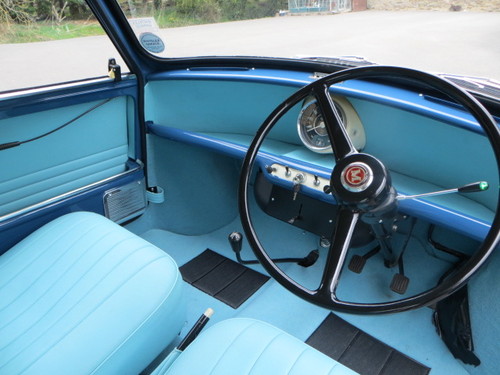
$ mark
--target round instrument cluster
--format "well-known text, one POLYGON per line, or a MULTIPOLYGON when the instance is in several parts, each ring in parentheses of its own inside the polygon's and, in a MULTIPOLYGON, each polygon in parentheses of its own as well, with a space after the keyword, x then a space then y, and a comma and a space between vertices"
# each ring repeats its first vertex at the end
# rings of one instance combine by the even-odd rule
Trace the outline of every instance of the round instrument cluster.
MULTIPOLYGON (((331 144, 319 105, 314 97, 305 100, 297 121, 298 134, 304 145, 314 152, 321 153, 332 153, 332 148, 331 144)), ((339 97, 333 97, 333 102, 338 113, 341 121, 344 126, 354 146, 359 151, 365 146, 365 132, 360 120, 356 112, 352 106, 345 98, 339 97)))

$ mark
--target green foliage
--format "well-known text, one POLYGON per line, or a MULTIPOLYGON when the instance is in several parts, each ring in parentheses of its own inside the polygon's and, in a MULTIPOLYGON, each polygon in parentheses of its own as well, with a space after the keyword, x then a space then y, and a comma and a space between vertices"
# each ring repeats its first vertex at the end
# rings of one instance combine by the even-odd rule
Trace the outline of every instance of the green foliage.
POLYGON ((94 21, 86 22, 94 18, 84 0, 0 0, 0 43, 16 43, 40 41, 61 39, 92 35, 103 34, 102 28, 94 21), (67 22, 71 20, 75 20, 72 22, 67 22))
MULTIPOLYGON (((84 0, 0 0, 0 43, 18 43, 51 40, 102 34, 102 30, 93 17, 84 0)), ((272 16, 279 10, 280 0, 118 0, 123 10, 128 17, 154 17, 161 28, 183 26, 197 24, 257 18, 272 16)))
POLYGON ((266 17, 275 15, 279 9, 282 0, 119 0, 120 4, 124 10, 125 14, 130 17, 141 17, 154 15, 160 27, 173 27, 181 25, 218 22, 266 17))
POLYGON ((59 23, 66 19, 77 20, 86 19, 93 16, 90 11, 84 0, 0 0, 0 22, 3 23, 29 24, 35 21, 46 20, 50 20, 59 23))
POLYGON ((280 0, 220 0, 224 4, 225 2, 224 11, 226 18, 234 20, 245 19, 250 19, 274 16, 279 9, 280 0))
MULTIPOLYGON (((133 17, 149 16, 153 14, 157 15, 167 13, 171 15, 175 13, 182 18, 190 18, 195 21, 214 22, 225 20, 234 20, 265 17, 274 15, 279 7, 279 0, 119 0, 120 4, 128 16, 133 17)), ((85 20, 93 17, 84 0, 0 0, 0 23, 8 23, 29 24, 35 21, 51 21, 59 24, 69 20, 85 20)))
POLYGON ((221 7, 223 10, 224 18, 230 20, 236 20, 245 18, 247 5, 248 0, 219 0, 221 7))
POLYGON ((175 5, 177 12, 194 18, 201 19, 205 20, 209 22, 216 22, 220 20, 221 14, 221 9, 219 4, 217 0, 177 0, 175 5))
POLYGON ((212 22, 223 20, 239 20, 266 17, 275 15, 279 8, 280 0, 175 0, 174 5, 178 12, 182 14, 187 15, 212 22))
POLYGON ((94 22, 90 23, 72 22, 59 25, 46 22, 40 22, 29 25, 23 25, 15 24, 10 27, 8 31, 0 33, 0 43, 19 43, 34 42, 64 39, 97 35, 104 34, 104 32, 100 26, 100 25, 94 22))
POLYGON ((17 0, 0 0, 0 24, 9 25, 13 23, 29 24, 33 20, 31 12, 31 8, 29 3, 17 0))

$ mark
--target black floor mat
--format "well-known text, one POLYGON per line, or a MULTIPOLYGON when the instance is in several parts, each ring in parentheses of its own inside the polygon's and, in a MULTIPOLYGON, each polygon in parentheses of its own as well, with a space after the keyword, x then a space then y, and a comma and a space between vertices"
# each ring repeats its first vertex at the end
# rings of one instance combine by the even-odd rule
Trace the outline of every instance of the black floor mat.
POLYGON ((219 254, 209 249, 208 249, 179 268, 184 280, 195 287, 236 309, 259 289, 270 277, 261 274, 219 254))
POLYGON ((429 375, 430 369, 385 344, 360 330, 333 314, 329 314, 316 330, 313 333, 306 342, 313 347, 348 367, 362 375, 429 375))

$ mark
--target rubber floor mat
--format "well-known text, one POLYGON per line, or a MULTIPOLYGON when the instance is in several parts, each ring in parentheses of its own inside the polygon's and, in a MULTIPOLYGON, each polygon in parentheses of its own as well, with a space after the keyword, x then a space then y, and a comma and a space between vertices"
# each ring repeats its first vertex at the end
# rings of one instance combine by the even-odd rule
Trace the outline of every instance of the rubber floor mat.
POLYGON ((184 280, 195 287, 232 307, 236 309, 257 291, 269 278, 269 277, 242 265, 211 250, 208 249, 179 268, 184 280))
POLYGON ((429 375, 430 369, 369 335, 333 314, 329 314, 325 319, 306 341, 306 343, 362 375, 429 375))

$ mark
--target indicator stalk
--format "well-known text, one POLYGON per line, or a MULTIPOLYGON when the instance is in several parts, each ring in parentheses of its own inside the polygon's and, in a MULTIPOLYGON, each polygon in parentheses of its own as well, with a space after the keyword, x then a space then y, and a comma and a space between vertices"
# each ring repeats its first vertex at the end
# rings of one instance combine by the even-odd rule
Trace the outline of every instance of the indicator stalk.
POLYGON ((398 200, 402 200, 419 198, 424 197, 441 195, 460 192, 465 193, 480 192, 488 190, 489 186, 488 182, 484 181, 480 181, 474 183, 468 184, 461 187, 433 192, 414 195, 399 195, 395 198, 398 200))

